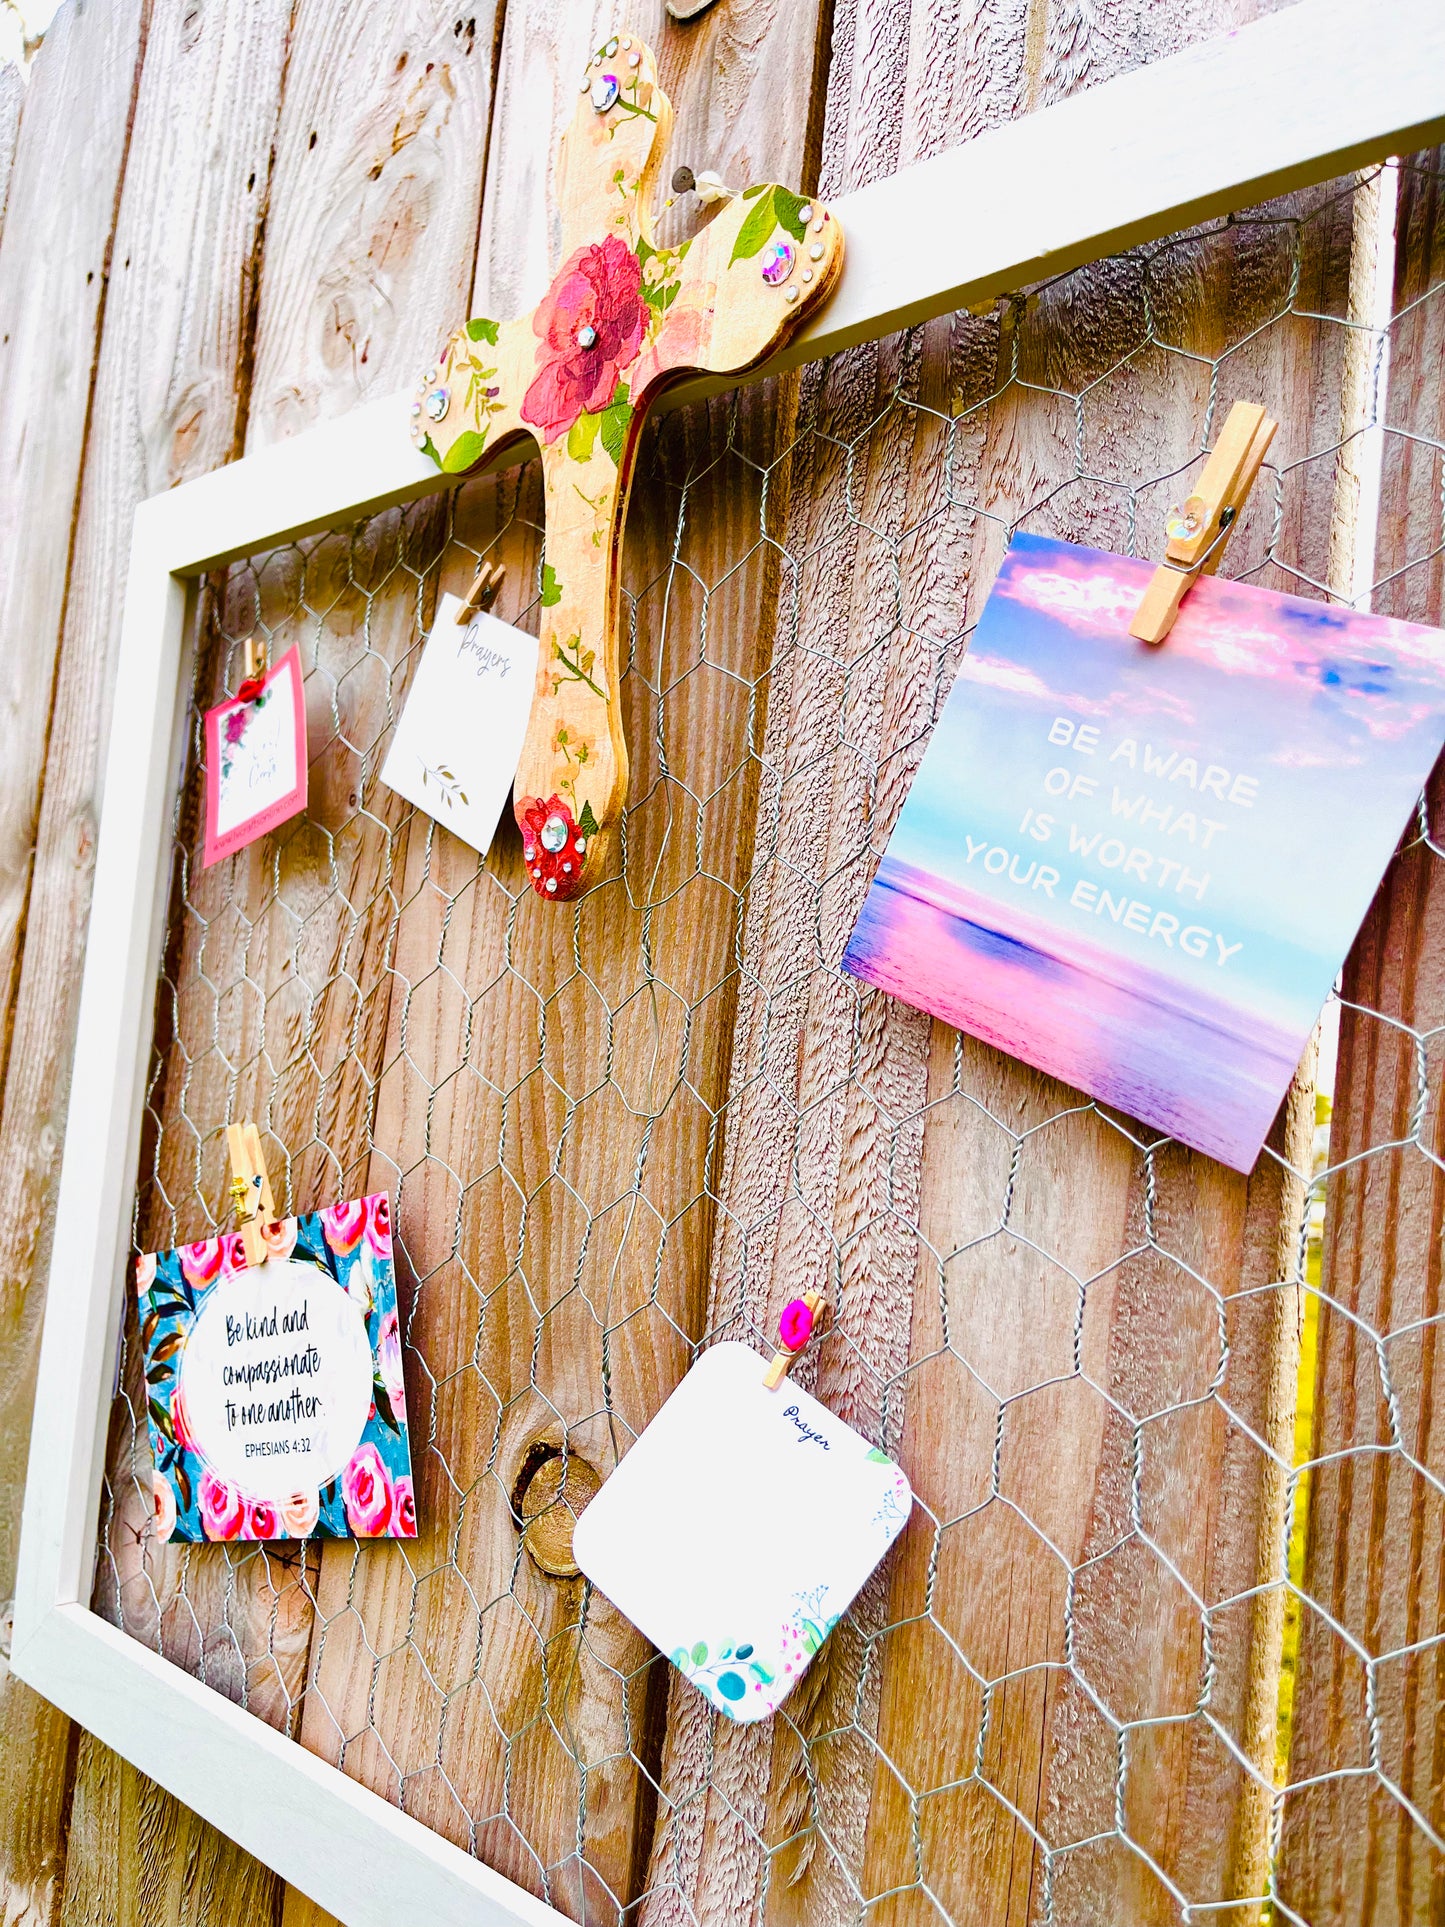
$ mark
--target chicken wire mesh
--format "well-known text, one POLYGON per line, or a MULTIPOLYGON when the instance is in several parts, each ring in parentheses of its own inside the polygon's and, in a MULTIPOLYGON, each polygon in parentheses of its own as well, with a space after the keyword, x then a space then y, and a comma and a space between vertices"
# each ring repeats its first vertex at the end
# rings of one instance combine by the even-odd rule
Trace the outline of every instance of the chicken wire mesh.
POLYGON ((1416 504, 1376 606, 1428 616, 1441 547, 1441 443, 1424 421, 1377 408, 1388 351, 1442 306, 1434 283, 1375 328, 1360 283, 1387 173, 1157 244, 805 375, 797 414, 773 387, 648 429, 627 545, 624 701, 635 762, 618 871, 568 907, 536 902, 509 822, 484 862, 377 780, 439 589, 464 589, 480 556, 505 563, 502 613, 536 626, 544 535, 535 466, 238 564, 202 592, 134 1231, 138 1251, 205 1236, 226 1220, 225 1121, 255 1115, 285 1211, 381 1188, 392 1194, 420 1538, 413 1544, 159 1545, 133 1304, 123 1327, 97 1558, 97 1610, 577 1918, 672 1921, 747 1915, 827 1921, 1324 1921, 1310 1869, 1319 1841, 1355 1827, 1382 1841, 1398 1919, 1425 1918, 1442 1873, 1438 1772, 1406 1706, 1442 1649, 1421 1543, 1439 1543, 1440 1475, 1420 1376, 1437 1315, 1431 1290, 1367 1288, 1419 1195, 1438 1183, 1439 973, 1400 968, 1437 891, 1439 798, 1425 799, 1337 999, 1350 1125, 1332 1139, 1329 1089, 1300 1086, 1249 1186, 841 975, 840 950, 1011 528, 1028 526, 1147 556, 1234 395, 1264 398, 1284 426, 1224 570, 1294 593, 1351 595, 1348 536, 1372 459, 1408 452, 1416 504), (766 1350, 780 1299, 818 1281, 837 1316, 798 1374, 905 1463, 918 1503, 896 1560, 863 1594, 765 1740, 728 1732, 567 1565, 557 1534, 705 1342, 740 1334, 766 1350), (309 811, 234 860, 201 870, 202 712, 239 681, 248 636, 302 649, 311 751, 309 811), (1367 1582, 1342 1550, 1349 1475, 1374 1482, 1367 1582), (847 1133, 868 1139, 845 1213, 847 1133))

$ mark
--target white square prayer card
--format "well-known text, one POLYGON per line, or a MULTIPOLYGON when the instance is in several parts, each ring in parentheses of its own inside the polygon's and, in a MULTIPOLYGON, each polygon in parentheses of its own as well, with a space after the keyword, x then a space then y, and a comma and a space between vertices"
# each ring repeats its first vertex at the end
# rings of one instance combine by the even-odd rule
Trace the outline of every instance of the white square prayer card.
POLYGON ((770 1716, 789 1694, 837 1621, 888 1551, 909 1517, 914 1495, 898 1465, 786 1377, 775 1391, 763 1385, 768 1361, 743 1344, 725 1341, 704 1352, 581 1515, 575 1528, 574 1555, 581 1570, 722 1713, 740 1723, 770 1716))
POLYGON ((486 854, 513 782, 530 714, 537 664, 537 639, 485 612, 461 622, 462 599, 446 594, 426 643, 380 779, 482 854, 486 854))

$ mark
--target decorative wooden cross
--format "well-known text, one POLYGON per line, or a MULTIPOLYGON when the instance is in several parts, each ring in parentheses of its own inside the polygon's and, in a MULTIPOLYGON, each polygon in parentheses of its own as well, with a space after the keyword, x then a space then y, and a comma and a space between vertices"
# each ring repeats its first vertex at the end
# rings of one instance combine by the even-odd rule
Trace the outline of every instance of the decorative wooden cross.
POLYGON ((620 566, 629 486, 646 409, 668 383, 691 372, 740 373, 766 359, 830 293, 844 260, 841 225, 822 205, 770 182, 734 196, 696 237, 668 249, 653 246, 650 209, 673 118, 649 49, 639 40, 617 36, 598 49, 582 79, 582 99, 560 146, 558 171, 564 263, 534 313, 506 324, 474 317, 455 333, 438 363, 427 370, 412 406, 412 438, 449 474, 464 474, 518 435, 533 434, 542 448, 546 526, 538 680, 513 792, 528 874, 540 896, 566 900, 602 867, 626 797, 628 757, 619 701, 620 566))

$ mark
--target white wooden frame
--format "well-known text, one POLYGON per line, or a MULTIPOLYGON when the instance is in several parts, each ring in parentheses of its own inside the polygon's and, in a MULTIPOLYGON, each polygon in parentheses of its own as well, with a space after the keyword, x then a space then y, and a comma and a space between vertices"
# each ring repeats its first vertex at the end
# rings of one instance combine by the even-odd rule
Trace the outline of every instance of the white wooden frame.
MULTIPOLYGON (((196 577, 225 562, 448 485, 410 445, 405 396, 380 401, 140 505, 135 518, 22 1530, 12 1667, 20 1677, 351 1927, 391 1927, 399 1918, 450 1927, 559 1923, 565 1918, 89 1610, 116 1332, 124 1293, 147 1059, 167 900, 168 840, 184 737, 186 608, 196 577)), ((1445 5, 1437 0, 1303 0, 1288 10, 1013 123, 834 203, 846 229, 848 266, 834 300, 783 358, 794 364, 1033 282, 1100 255, 1445 137, 1445 5)))

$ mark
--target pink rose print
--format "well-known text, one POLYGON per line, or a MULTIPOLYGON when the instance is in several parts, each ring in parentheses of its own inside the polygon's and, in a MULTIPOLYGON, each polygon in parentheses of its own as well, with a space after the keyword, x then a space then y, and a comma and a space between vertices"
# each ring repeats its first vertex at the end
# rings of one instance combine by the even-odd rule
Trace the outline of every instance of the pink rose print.
POLYGON ((297 1224, 295 1218, 288 1218, 262 1227, 262 1236, 267 1258, 281 1260, 289 1259, 295 1247, 297 1239, 297 1224))
POLYGON ((157 1270, 157 1255, 153 1253, 139 1255, 135 1261, 135 1275, 138 1294, 146 1293, 154 1281, 157 1270))
POLYGON ((203 1533, 208 1540, 227 1541, 240 1537, 246 1519, 246 1503, 238 1491, 208 1467, 202 1474, 199 1491, 199 1500, 203 1533))
POLYGON ((239 1536, 251 1540, 268 1540, 282 1537, 280 1515, 276 1506, 268 1500, 256 1500, 247 1502, 244 1531, 239 1536))
POLYGON ((377 1342, 377 1360, 379 1372, 395 1417, 399 1425, 405 1422, 405 1387, 398 1317, 395 1308, 387 1313, 383 1320, 377 1342))
POLYGON ((183 1276, 195 1288, 207 1288, 219 1274, 225 1261, 227 1240, 221 1236, 178 1247, 183 1276))
MULTIPOLYGON (((656 337, 642 355, 630 379, 630 397, 635 407, 662 376, 678 369, 698 366, 702 354, 703 316, 701 307, 678 305, 669 310, 656 337)), ((702 306, 711 306, 705 298, 702 306)))
POLYGON ((363 1201, 367 1208, 366 1229, 365 1235, 369 1246, 378 1257, 390 1260, 392 1256, 392 1239, 389 1201, 386 1193, 372 1195, 363 1201))
POLYGON ((189 1428, 188 1415, 183 1396, 183 1379, 178 1376, 170 1400, 170 1417, 176 1445, 183 1450, 194 1450, 194 1438, 189 1428))
POLYGON ((152 1471, 153 1528, 155 1538, 160 1541, 168 1541, 173 1534, 177 1519, 177 1511, 175 1495, 169 1479, 159 1471, 152 1471))
POLYGON ((392 1513, 394 1488, 375 1444, 367 1443, 359 1447, 346 1467, 342 1477, 343 1498, 348 1522, 353 1532, 360 1537, 380 1536, 386 1532, 392 1513))
POLYGON ((314 1492, 299 1492, 286 1500, 281 1509, 281 1518, 285 1529, 284 1536, 298 1539, 308 1537, 315 1527, 319 1514, 318 1495, 314 1492))
POLYGON ((398 1478, 395 1483, 390 1527, 392 1535, 401 1538, 415 1538, 417 1533, 416 1514, 412 1478, 403 1476, 398 1478))
POLYGON ((600 243, 586 244, 570 255, 534 314, 533 326, 540 339, 537 373, 519 410, 523 419, 537 427, 545 444, 570 429, 583 411, 597 413, 611 401, 620 372, 636 358, 649 312, 641 294, 641 267, 636 255, 619 236, 609 235, 600 243))
POLYGON ((365 1200, 356 1199, 323 1209, 320 1214, 326 1243, 336 1253, 344 1255, 354 1250, 364 1234, 367 1216, 365 1200))
POLYGON ((219 1241, 222 1248, 222 1270, 224 1274, 234 1274, 247 1269, 244 1240, 240 1231, 222 1235, 219 1241))

